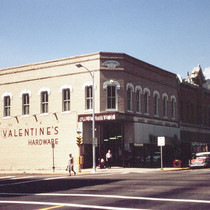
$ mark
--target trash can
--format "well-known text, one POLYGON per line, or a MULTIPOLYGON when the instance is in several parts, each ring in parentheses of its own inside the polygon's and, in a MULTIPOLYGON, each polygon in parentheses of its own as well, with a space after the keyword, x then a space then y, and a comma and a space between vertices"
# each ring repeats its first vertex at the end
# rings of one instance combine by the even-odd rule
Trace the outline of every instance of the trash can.
POLYGON ((173 163, 173 167, 176 168, 181 168, 181 166, 182 160, 174 160, 173 163))

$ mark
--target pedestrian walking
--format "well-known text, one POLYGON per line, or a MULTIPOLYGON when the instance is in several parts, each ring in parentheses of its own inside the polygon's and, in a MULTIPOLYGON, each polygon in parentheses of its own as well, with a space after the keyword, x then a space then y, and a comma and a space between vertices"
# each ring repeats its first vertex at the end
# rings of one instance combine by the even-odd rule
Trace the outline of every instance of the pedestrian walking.
POLYGON ((69 155, 68 166, 67 164, 67 169, 69 172, 69 176, 71 176, 71 171, 75 173, 73 174, 76 175, 76 172, 74 170, 74 159, 71 153, 69 155))

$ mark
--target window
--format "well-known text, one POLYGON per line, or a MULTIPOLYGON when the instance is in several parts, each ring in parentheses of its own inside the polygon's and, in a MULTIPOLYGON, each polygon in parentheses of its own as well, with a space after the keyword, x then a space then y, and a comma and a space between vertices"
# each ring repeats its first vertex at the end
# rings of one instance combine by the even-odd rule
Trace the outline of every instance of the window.
POLYGON ((70 85, 64 84, 66 85, 61 86, 59 91, 62 95, 62 112, 70 112, 71 108, 71 104, 70 101, 71 97, 71 93, 73 90, 72 86, 70 85))
POLYGON ((62 92, 63 101, 63 105, 62 108, 63 106, 62 110, 63 112, 70 111, 70 90, 68 87, 67 89, 63 89, 62 92))
POLYGON ((43 114, 44 113, 48 113, 48 92, 46 91, 42 92, 41 93, 41 113, 43 114))
POLYGON ((132 111, 132 91, 130 87, 128 87, 127 92, 127 109, 131 111, 132 111))
POLYGON ((142 89, 140 85, 138 85, 135 87, 136 97, 136 112, 142 113, 141 112, 141 99, 142 89))
POLYGON ((27 93, 25 94, 23 94, 22 97, 22 114, 25 115, 29 115, 29 94, 27 93))
POLYGON ((148 107, 149 103, 149 99, 147 91, 146 93, 145 91, 144 98, 145 112, 147 115, 149 112, 149 105, 148 107))
POLYGON ((153 93, 154 101, 154 115, 157 116, 159 115, 159 101, 160 95, 158 91, 156 89, 153 93))
POLYGON ((150 91, 146 86, 146 89, 145 87, 143 91, 144 97, 144 108, 145 114, 149 114, 149 101, 150 91))
POLYGON ((168 101, 168 97, 166 93, 164 93, 162 97, 163 99, 163 116, 166 117, 167 117, 167 110, 168 106, 167 101, 168 101))
POLYGON ((11 106, 10 108, 11 103, 10 96, 5 96, 4 99, 4 117, 6 117, 10 116, 10 110, 11 106))
POLYGON ((45 114, 48 113, 49 100, 48 97, 49 99, 48 95, 50 95, 50 89, 46 87, 44 87, 40 89, 38 94, 39 94, 41 98, 40 97, 41 103, 41 114, 45 114))
POLYGON ((104 82, 103 86, 103 89, 107 90, 106 91, 106 109, 112 110, 116 110, 117 108, 117 90, 120 89, 120 84, 118 82, 111 80, 109 81, 104 82))
POLYGON ((155 94, 154 101, 154 107, 155 115, 158 116, 158 96, 159 95, 155 94))
POLYGON ((116 109, 116 86, 109 86, 111 85, 107 86, 107 109, 116 109))
POLYGON ((134 92, 134 87, 132 83, 127 83, 126 87, 127 93, 127 109, 128 111, 132 111, 132 92, 134 92))
POLYGON ((86 92, 86 109, 92 109, 92 99, 93 101, 92 92, 92 86, 86 86, 86 90, 85 88, 86 92))
POLYGON ((175 118, 176 117, 176 113, 175 115, 176 111, 175 113, 176 109, 175 102, 176 104, 175 98, 172 98, 172 103, 171 101, 172 105, 172 118, 175 118))
POLYGON ((141 95, 140 90, 137 90, 136 93, 136 108, 137 112, 141 113, 139 112, 141 112, 141 97, 140 93, 141 95))
POLYGON ((30 109, 30 103, 31 91, 26 89, 25 88, 22 92, 21 90, 20 97, 22 100, 22 115, 29 115, 30 109))

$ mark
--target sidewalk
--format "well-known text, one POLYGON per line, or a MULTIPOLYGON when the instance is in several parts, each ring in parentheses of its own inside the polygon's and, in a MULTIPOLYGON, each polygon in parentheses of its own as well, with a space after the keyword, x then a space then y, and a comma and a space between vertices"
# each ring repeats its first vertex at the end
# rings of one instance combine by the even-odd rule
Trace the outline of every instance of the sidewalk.
MULTIPOLYGON (((110 169, 106 169, 108 168, 102 169, 96 169, 96 171, 95 171, 91 168, 85 169, 81 169, 81 172, 77 172, 77 174, 81 174, 100 173, 128 173, 132 172, 139 173, 156 172, 173 171, 182 170, 186 170, 190 168, 186 167, 188 168, 163 168, 163 170, 160 169, 162 168, 128 168, 116 167, 114 166, 110 169)), ((53 170, 40 170, 32 171, 28 170, 24 171, 18 170, 20 171, 0 171, 0 175, 5 174, 36 174, 45 175, 43 174, 50 175, 63 175, 68 174, 68 172, 64 170, 57 170, 55 169, 54 173, 53 170)))

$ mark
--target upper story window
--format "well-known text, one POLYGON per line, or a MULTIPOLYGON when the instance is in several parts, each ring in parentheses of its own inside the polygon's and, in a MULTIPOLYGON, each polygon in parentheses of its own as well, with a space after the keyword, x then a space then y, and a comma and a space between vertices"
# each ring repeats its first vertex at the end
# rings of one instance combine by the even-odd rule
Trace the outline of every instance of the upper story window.
POLYGON ((106 81, 103 85, 103 89, 107 90, 106 91, 106 109, 109 110, 117 110, 117 90, 120 89, 120 84, 118 82, 111 80, 110 81, 106 81))
POLYGON ((140 113, 141 113, 141 99, 142 89, 139 85, 135 87, 136 97, 136 111, 140 113))
POLYGON ((108 85, 107 88, 107 109, 116 109, 116 86, 114 86, 108 85))
POLYGON ((127 109, 131 111, 132 111, 132 91, 130 87, 128 87, 127 92, 127 109))
POLYGON ((25 89, 26 90, 23 90, 20 94, 20 98, 22 98, 22 115, 29 115, 30 111, 30 101, 31 93, 30 91, 25 89))
POLYGON ((134 87, 133 84, 129 83, 128 82, 126 86, 127 94, 127 109, 128 111, 132 111, 132 92, 134 91, 134 87))
POLYGON ((63 89, 62 92, 62 96, 63 100, 62 109, 63 112, 70 111, 70 89, 63 89))
POLYGON ((158 116, 159 114, 158 109, 159 111, 159 102, 158 104, 160 96, 158 91, 154 91, 153 95, 154 99, 154 112, 155 116, 158 116))
POLYGON ((92 86, 87 86, 85 89, 86 103, 86 109, 92 109, 93 96, 92 93, 92 86))
POLYGON ((149 114, 149 102, 150 90, 148 88, 144 88, 144 92, 143 90, 144 96, 144 108, 145 114, 149 114))
MULTIPOLYGON (((93 108, 93 93, 92 86, 92 82, 88 82, 84 84, 83 84, 82 88, 85 92, 85 109, 88 110, 92 110, 93 108)), ((94 84, 94 89, 96 89, 96 87, 94 84)))
POLYGON ((39 90, 39 94, 41 97, 41 114, 47 114, 49 111, 49 99, 48 95, 50 94, 50 89, 45 87, 39 90))
POLYGON ((12 94, 7 92, 2 95, 2 99, 4 103, 4 108, 3 113, 4 117, 10 117, 11 115, 11 104, 12 94))
POLYGON ((60 93, 62 93, 62 112, 70 112, 71 108, 71 98, 72 86, 70 85, 64 84, 66 85, 61 86, 60 89, 60 93))
POLYGON ((168 113, 167 114, 168 110, 168 97, 166 93, 165 92, 162 96, 163 102, 163 116, 166 117, 167 117, 168 113))
POLYGON ((27 94, 23 94, 22 99, 22 114, 25 115, 29 115, 29 94, 25 93, 27 94))
MULTIPOLYGON (((171 100, 172 110, 172 118, 175 119, 176 117, 176 100, 175 96, 171 96, 171 100)), ((191 111, 192 111, 192 110, 191 109, 191 111)))
POLYGON ((10 97, 9 96, 5 96, 4 99, 4 117, 10 116, 10 112, 11 106, 10 97))
POLYGON ((47 91, 43 91, 45 92, 41 92, 41 113, 48 113, 48 95, 47 91))

